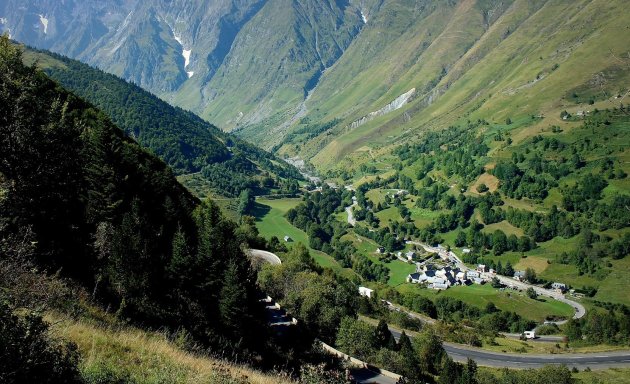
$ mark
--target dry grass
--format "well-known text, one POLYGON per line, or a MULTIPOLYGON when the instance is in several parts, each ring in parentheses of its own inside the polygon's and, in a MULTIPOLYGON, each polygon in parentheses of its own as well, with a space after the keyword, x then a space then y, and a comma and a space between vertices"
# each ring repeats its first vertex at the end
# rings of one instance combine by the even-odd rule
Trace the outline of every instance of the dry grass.
POLYGON ((549 265, 547 259, 543 258, 535 257, 528 257, 520 260, 514 267, 519 270, 524 270, 528 268, 535 269, 536 273, 540 273, 547 269, 549 265))
POLYGON ((495 192, 498 188, 499 184, 499 180, 494 176, 488 173, 482 173, 479 177, 475 183, 470 187, 469 192, 476 194, 480 194, 476 191, 478 186, 483 183, 489 188, 489 192, 495 192))
POLYGON ((162 334, 146 332, 135 328, 123 326, 105 326, 89 320, 76 320, 57 314, 47 314, 46 319, 53 324, 51 328, 54 335, 76 343, 81 356, 80 368, 87 382, 102 382, 116 380, 138 383, 254 383, 261 384, 292 383, 288 378, 278 375, 264 374, 244 366, 240 366, 186 352, 179 348, 162 334))

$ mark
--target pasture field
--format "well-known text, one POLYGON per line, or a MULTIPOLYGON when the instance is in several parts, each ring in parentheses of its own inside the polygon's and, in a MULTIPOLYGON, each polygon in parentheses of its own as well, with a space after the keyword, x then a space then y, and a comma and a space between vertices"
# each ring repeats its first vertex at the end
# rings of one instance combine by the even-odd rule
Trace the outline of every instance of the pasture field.
POLYGON ((501 291, 492 287, 488 284, 483 285, 457 286, 444 291, 438 291, 405 284, 399 287, 399 291, 403 292, 409 290, 423 295, 433 300, 440 296, 445 296, 458 299, 482 309, 490 302, 494 303, 499 309, 514 312, 525 318, 536 321, 544 321, 547 316, 561 316, 569 318, 573 315, 573 309, 567 304, 547 298, 541 298, 536 300, 532 300, 524 294, 519 292, 509 290, 501 291))

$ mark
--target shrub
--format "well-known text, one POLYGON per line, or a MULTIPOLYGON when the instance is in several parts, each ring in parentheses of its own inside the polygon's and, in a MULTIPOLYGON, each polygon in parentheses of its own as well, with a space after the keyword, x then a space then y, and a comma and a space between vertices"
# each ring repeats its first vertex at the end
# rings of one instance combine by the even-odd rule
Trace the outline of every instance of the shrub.
POLYGON ((0 362, 0 382, 9 384, 30 382, 37 383, 80 383, 81 380, 77 366, 79 356, 74 344, 57 342, 48 335, 48 326, 40 316, 30 313, 22 317, 15 315, 9 306, 4 303, 0 303, 0 362))

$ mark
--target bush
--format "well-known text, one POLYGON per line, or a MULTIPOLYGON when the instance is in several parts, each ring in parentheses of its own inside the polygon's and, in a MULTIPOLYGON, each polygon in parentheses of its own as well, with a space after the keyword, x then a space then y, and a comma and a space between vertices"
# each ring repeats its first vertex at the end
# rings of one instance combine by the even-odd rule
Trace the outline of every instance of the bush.
POLYGON ((80 383, 81 379, 77 367, 79 355, 74 344, 57 342, 48 335, 48 326, 40 316, 30 313, 23 317, 17 317, 7 304, 0 303, 0 382, 5 383, 80 383))
POLYGON ((489 189, 487 185, 483 183, 482 183, 478 185, 476 189, 477 189, 477 192, 482 193, 487 192, 489 189))

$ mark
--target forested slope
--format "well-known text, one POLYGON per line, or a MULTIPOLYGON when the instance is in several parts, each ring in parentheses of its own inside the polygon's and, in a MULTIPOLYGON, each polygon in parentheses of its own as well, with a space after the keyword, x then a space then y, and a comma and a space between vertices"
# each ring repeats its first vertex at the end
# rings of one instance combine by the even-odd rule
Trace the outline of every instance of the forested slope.
POLYGON ((287 180, 300 178, 299 173, 292 167, 267 152, 222 131, 191 113, 170 105, 148 92, 119 78, 74 60, 48 52, 28 49, 24 59, 28 63, 36 62, 52 78, 95 105, 105 113, 130 136, 164 160, 177 174, 202 173, 209 184, 217 194, 236 195, 244 188, 268 192, 287 184, 287 180))
POLYGON ((263 324, 259 320, 256 288, 248 259, 241 249, 243 240, 234 224, 223 217, 218 207, 210 203, 201 203, 176 181, 173 172, 161 161, 127 137, 100 111, 60 87, 35 68, 23 66, 20 49, 3 36, 0 41, 0 197, 0 260, 4 265, 31 265, 40 270, 59 271, 60 276, 70 278, 93 295, 93 299, 125 319, 148 326, 185 330, 196 342, 206 346, 220 346, 221 350, 254 351, 265 341, 263 324))

